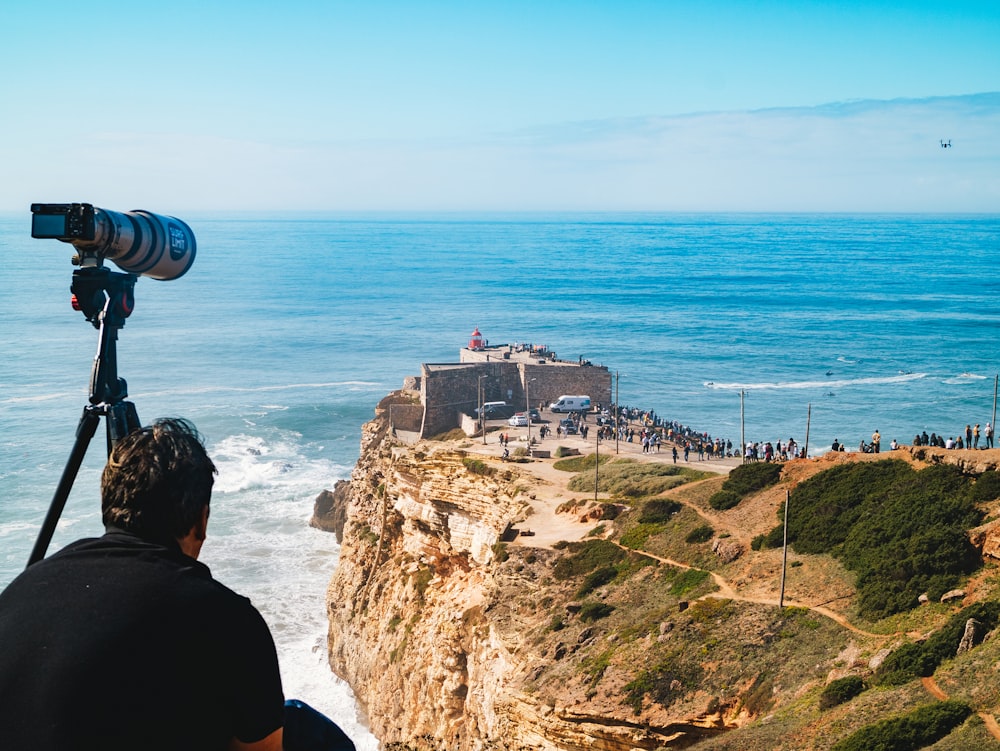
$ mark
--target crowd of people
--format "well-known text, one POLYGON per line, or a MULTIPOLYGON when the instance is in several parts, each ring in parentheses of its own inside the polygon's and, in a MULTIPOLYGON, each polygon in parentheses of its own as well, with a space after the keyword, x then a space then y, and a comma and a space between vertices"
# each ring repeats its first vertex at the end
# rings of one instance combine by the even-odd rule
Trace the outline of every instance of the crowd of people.
MULTIPOLYGON (((981 427, 980 423, 966 425, 964 431, 955 436, 946 437, 933 431, 929 435, 926 430, 914 435, 912 442, 912 447, 927 446, 948 449, 994 449, 994 428, 992 422, 988 421, 981 427)), ((881 435, 877 429, 873 434, 870 442, 863 438, 860 442, 857 451, 863 453, 881 453, 881 435)), ((836 438, 830 449, 835 452, 845 452, 850 450, 836 438)), ((899 442, 894 438, 889 444, 890 451, 899 448, 899 442)))
MULTIPOLYGON (((686 462, 693 454, 700 460, 705 460, 736 456, 731 441, 715 438, 706 432, 697 431, 676 421, 663 420, 653 411, 623 405, 616 410, 614 405, 597 405, 592 412, 573 412, 562 420, 569 420, 577 434, 586 440, 589 434, 589 419, 594 418, 599 440, 617 440, 621 442, 641 445, 643 453, 659 453, 666 442, 670 444, 675 462, 682 452, 686 462)), ((539 439, 543 440, 553 431, 559 439, 567 433, 561 420, 554 431, 542 424, 538 432, 539 439)))
MULTIPOLYGON (((593 412, 587 413, 574 412, 563 419, 571 421, 577 433, 585 440, 589 435, 588 415, 596 418, 597 435, 602 440, 614 440, 641 445, 643 453, 659 453, 665 444, 669 444, 675 463, 682 455, 685 462, 696 456, 699 461, 732 457, 742 458, 745 463, 783 461, 804 457, 806 451, 791 437, 786 441, 747 442, 741 449, 738 444, 734 449, 732 441, 715 437, 675 421, 662 419, 655 411, 626 405, 615 406, 597 404, 593 412)), ((913 437, 912 446, 933 446, 947 449, 982 448, 994 448, 994 428, 991 421, 984 424, 967 424, 963 432, 947 438, 942 434, 922 432, 913 437)), ((865 438, 860 441, 856 450, 862 453, 881 453, 883 440, 879 431, 875 430, 870 439, 865 438)), ((846 444, 835 439, 831 447, 831 451, 850 451, 846 444)), ((539 428, 539 438, 543 439, 553 431, 544 425, 539 428)), ((894 437, 888 444, 889 451, 899 448, 900 443, 894 437)), ((567 433, 561 424, 554 431, 559 438, 567 433)))

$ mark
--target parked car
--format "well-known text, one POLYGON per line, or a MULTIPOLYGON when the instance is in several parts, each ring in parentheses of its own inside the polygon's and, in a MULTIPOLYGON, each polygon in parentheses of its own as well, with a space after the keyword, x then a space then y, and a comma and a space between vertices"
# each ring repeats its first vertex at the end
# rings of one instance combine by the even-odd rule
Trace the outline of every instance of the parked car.
POLYGON ((563 433, 567 435, 574 435, 578 433, 577 425, 572 420, 567 418, 560 421, 559 423, 563 433))
MULTIPOLYGON (((506 419, 510 417, 514 414, 515 409, 506 403, 507 402, 486 402, 482 408, 483 415, 485 419, 506 419)), ((480 416, 478 407, 475 411, 476 417, 480 416)))
POLYGON ((528 418, 526 414, 522 412, 515 414, 508 419, 508 424, 513 427, 524 427, 528 426, 528 418))
POLYGON ((528 413, 530 418, 531 422, 541 422, 542 419, 539 410, 535 408, 531 408, 528 413))

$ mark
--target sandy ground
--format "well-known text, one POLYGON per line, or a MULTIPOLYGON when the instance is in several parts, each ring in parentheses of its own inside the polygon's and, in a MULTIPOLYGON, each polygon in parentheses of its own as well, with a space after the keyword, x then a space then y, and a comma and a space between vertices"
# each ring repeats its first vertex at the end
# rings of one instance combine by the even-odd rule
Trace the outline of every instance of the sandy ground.
MULTIPOLYGON (((557 459, 551 456, 559 446, 577 450, 583 455, 594 453, 609 454, 642 462, 672 463, 671 443, 663 443, 659 452, 643 453, 641 443, 620 441, 602 440, 597 447, 596 426, 591 418, 589 422, 590 434, 585 441, 580 435, 558 436, 550 435, 542 440, 538 440, 538 429, 543 424, 552 429, 558 424, 558 417, 543 411, 542 416, 547 422, 532 424, 530 428, 535 450, 551 453, 549 458, 534 458, 530 461, 505 465, 516 470, 528 486, 525 494, 532 508, 530 517, 515 527, 520 533, 514 543, 546 548, 561 540, 571 541, 581 539, 599 523, 594 520, 580 521, 578 514, 555 512, 560 505, 572 500, 594 501, 596 495, 570 491, 566 485, 575 474, 553 468, 557 459)), ((528 427, 510 428, 505 421, 496 421, 489 425, 485 445, 479 437, 466 450, 500 461, 505 448, 499 443, 500 433, 509 435, 509 450, 512 457, 518 448, 527 448, 528 427)), ((739 458, 698 461, 693 452, 689 462, 684 462, 681 451, 677 464, 700 470, 725 474, 741 463, 739 458)), ((596 501, 606 500, 605 494, 597 494, 596 501)))

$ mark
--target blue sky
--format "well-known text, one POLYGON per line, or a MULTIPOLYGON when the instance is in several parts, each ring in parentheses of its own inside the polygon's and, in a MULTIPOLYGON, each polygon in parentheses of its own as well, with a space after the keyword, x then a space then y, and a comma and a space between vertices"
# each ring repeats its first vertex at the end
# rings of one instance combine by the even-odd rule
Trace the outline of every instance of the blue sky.
POLYGON ((182 0, 150 6, 123 2, 55 2, 0 9, 0 94, 4 137, 0 143, 0 210, 25 210, 31 202, 86 201, 110 208, 171 212, 239 210, 747 210, 1000 211, 1000 96, 970 96, 1000 91, 1000 4, 993 2, 516 2, 224 2, 182 0), (953 149, 940 149, 939 139, 952 139, 953 149))

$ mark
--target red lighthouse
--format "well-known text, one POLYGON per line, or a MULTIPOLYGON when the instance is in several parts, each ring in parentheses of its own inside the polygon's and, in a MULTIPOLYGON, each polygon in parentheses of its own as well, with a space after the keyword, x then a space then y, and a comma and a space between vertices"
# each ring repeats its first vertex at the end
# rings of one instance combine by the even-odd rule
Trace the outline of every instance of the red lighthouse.
POLYGON ((472 334, 467 348, 474 351, 484 349, 485 345, 485 341, 477 326, 472 334))

